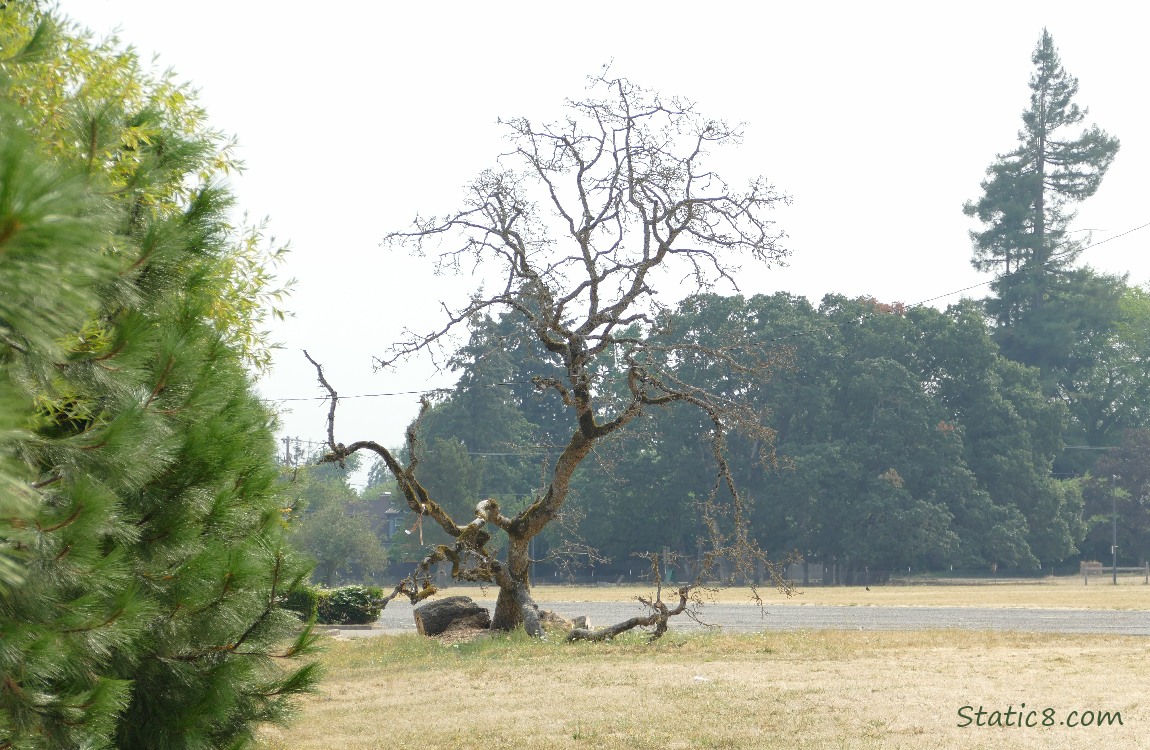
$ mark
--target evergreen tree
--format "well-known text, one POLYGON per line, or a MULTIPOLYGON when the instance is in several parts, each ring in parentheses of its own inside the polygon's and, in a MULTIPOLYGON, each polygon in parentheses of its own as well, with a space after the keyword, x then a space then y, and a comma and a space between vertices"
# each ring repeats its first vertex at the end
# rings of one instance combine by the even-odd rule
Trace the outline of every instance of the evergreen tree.
POLYGON ((272 416, 254 395, 242 348, 212 309, 229 283, 219 276, 231 247, 226 216, 231 196, 201 175, 215 150, 211 136, 185 129, 184 111, 164 107, 153 79, 135 78, 136 98, 96 85, 96 79, 70 78, 69 58, 99 54, 27 4, 0 11, 0 421, 0 558, 0 744, 0 748, 168 748, 241 747, 260 722, 284 719, 292 697, 315 682, 315 665, 296 663, 314 639, 279 603, 309 571, 285 544, 276 486, 272 416), (52 93, 28 83, 54 79, 52 93))
POLYGON ((964 212, 982 221, 984 230, 970 233, 975 250, 972 262, 976 269, 998 273, 987 308, 997 327, 997 336, 1005 354, 1013 359, 1041 367, 1045 373, 1068 358, 1077 331, 1076 318, 1090 309, 1073 304, 1077 286, 1068 271, 1088 240, 1070 238, 1067 229, 1075 214, 1072 207, 1095 193, 1119 148, 1119 141, 1095 126, 1079 128, 1088 112, 1074 103, 1079 81, 1064 70, 1049 32, 1045 30, 1031 58, 1035 69, 1030 79, 1030 107, 1025 111, 1016 149, 998 157, 988 170, 981 199, 966 203, 964 212))
MULTIPOLYGON (((171 70, 151 71, 114 35, 100 39, 65 18, 54 17, 44 26, 46 0, 0 3, 0 58, 6 69, 5 96, 21 104, 21 118, 42 150, 56 159, 75 159, 78 144, 89 143, 88 168, 99 172, 112 191, 125 187, 154 152, 145 147, 162 129, 180 135, 196 146, 181 156, 188 175, 220 179, 243 168, 234 153, 235 140, 210 126, 206 111, 198 104, 194 90, 171 70), (110 104, 133 115, 101 134, 82 131, 77 113, 97 113, 110 104)), ((210 277, 215 296, 209 316, 231 345, 239 348, 248 364, 262 370, 270 365, 272 345, 265 325, 269 317, 283 318, 287 314, 280 306, 292 282, 278 283, 273 272, 288 250, 265 236, 263 222, 248 223, 245 215, 243 225, 232 228, 211 262, 216 266, 210 277)), ((200 179, 181 181, 179 173, 165 169, 155 172, 151 183, 134 185, 142 205, 170 209, 191 197, 200 179)))
POLYGON ((529 423, 516 392, 532 389, 529 374, 524 374, 527 342, 510 315, 496 321, 487 316, 476 316, 470 323, 469 342, 450 360, 450 366, 460 374, 455 390, 424 417, 419 438, 429 451, 425 459, 427 489, 452 512, 467 516, 480 498, 493 497, 515 504, 532 493, 539 481, 538 457, 535 452, 542 426, 529 423), (453 477, 442 469, 449 466, 465 474, 453 477))

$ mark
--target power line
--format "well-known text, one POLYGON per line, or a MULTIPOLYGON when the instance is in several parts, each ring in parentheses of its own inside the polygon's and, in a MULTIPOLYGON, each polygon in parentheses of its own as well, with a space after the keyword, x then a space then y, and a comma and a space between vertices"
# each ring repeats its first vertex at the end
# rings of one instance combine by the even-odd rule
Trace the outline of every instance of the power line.
MULTIPOLYGON (((448 388, 438 388, 440 389, 402 391, 347 395, 342 395, 338 397, 339 400, 361 398, 368 398, 392 396, 409 395, 419 395, 440 392, 448 392, 452 390, 448 388)), ((261 401, 273 403, 315 401, 327 401, 331 398, 328 396, 317 396, 313 397, 301 397, 267 398, 260 399, 261 401)))
MULTIPOLYGON (((339 395, 336 400, 397 396, 438 394, 436 393, 450 394, 456 392, 456 387, 441 387, 432 389, 399 391, 346 395, 339 395)), ((265 403, 301 402, 310 401, 329 401, 331 396, 317 396, 309 397, 260 398, 265 403)), ((532 385, 532 381, 503 381, 492 383, 472 384, 468 387, 486 387, 490 388, 517 385, 532 385)))
MULTIPOLYGON (((561 447, 544 445, 530 445, 526 446, 520 446, 514 451, 464 451, 464 455, 484 457, 529 456, 544 455, 561 451, 561 447)), ((295 437, 284 437, 280 439, 286 446, 291 445, 313 447, 317 446, 326 448, 330 444, 325 440, 314 440, 295 437)))
MULTIPOLYGON (((906 306, 907 310, 921 307, 939 300, 992 284, 996 279, 991 279, 964 287, 960 289, 934 296, 906 306)), ((1143 224, 1086 246, 1082 250, 1084 251, 1143 229, 1150 227, 1150 221, 1143 224)), ((779 341, 798 336, 826 331, 825 327, 806 329, 764 340, 768 342, 779 341)), ((860 316, 863 321, 880 313, 876 312, 869 315, 860 316)), ((1056 258, 1052 258, 1042 265, 1047 266, 1055 262, 1056 258)))
MULTIPOLYGON (((980 283, 968 286, 958 290, 942 294, 919 302, 908 307, 918 307, 934 301, 958 294, 993 283, 995 279, 991 279, 980 283)), ((1150 227, 1150 221, 1139 226, 1127 230, 1107 238, 1083 247, 1082 251, 1088 250, 1110 241, 1117 239, 1143 229, 1150 227)), ((1053 258, 1043 264, 1044 266, 1054 262, 1053 258)))
POLYGON ((1084 248, 1083 250, 1089 249, 1113 240, 1140 230, 1150 226, 1150 221, 1144 224, 1134 228, 1130 229, 1101 241, 1092 243, 1084 248))

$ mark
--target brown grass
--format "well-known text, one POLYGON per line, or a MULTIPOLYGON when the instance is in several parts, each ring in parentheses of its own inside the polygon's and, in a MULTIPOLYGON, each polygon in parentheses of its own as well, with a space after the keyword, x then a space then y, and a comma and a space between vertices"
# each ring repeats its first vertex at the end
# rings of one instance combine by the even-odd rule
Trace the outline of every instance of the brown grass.
POLYGON ((321 693, 303 703, 301 720, 287 730, 265 730, 260 746, 266 750, 324 748, 451 749, 538 748, 542 750, 659 748, 785 748, 801 749, 877 748, 1150 748, 1150 706, 1143 697, 1150 689, 1150 641, 1137 637, 926 631, 909 633, 839 632, 774 632, 743 636, 671 635, 651 646, 635 636, 604 644, 569 644, 531 641, 521 634, 490 637, 472 643, 444 644, 410 634, 332 643, 324 658, 330 670, 321 693), (960 728, 958 710, 965 705, 1003 711, 1024 703, 1028 709, 1054 709, 1055 722, 1065 720, 1071 710, 1121 711, 1123 725, 1106 727, 960 728))
MULTIPOLYGON (((799 587, 799 593, 789 599, 771 588, 760 588, 760 594, 767 604, 865 606, 956 606, 1066 608, 1133 610, 1150 609, 1150 586, 1143 585, 1142 576, 1119 577, 1119 586, 1112 585, 1110 579, 1091 579, 1090 585, 1083 585, 1082 578, 1074 577, 1038 579, 1032 583, 983 583, 939 585, 873 586, 869 592, 863 587, 799 587)), ((570 601, 631 601, 638 595, 649 596, 653 589, 643 586, 535 586, 531 592, 539 602, 570 601)), ((727 588, 714 594, 714 601, 729 603, 753 602, 748 588, 727 588)), ((494 600, 494 590, 452 588, 448 593, 465 593, 479 600, 494 600)))

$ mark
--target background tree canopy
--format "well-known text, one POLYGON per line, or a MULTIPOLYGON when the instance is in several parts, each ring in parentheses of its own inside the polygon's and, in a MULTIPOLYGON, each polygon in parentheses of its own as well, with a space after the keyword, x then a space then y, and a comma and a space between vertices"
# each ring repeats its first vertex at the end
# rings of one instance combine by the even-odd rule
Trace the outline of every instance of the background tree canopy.
MULTIPOLYGON (((769 380, 741 379, 737 372, 679 361, 676 375, 719 392, 739 393, 754 403, 776 434, 771 460, 756 459, 763 447, 732 435, 729 452, 739 458, 739 481, 753 500, 752 527, 756 537, 774 551, 797 549, 810 556, 873 569, 1004 566, 1034 569, 1039 561, 1056 562, 1074 553, 1083 533, 1081 503, 1074 484, 1055 480, 1050 474, 1068 418, 1064 407, 1043 397, 1037 372, 1003 358, 977 305, 965 302, 944 312, 828 296, 817 310, 803 299, 779 294, 753 297, 702 295, 688 299, 674 311, 671 335, 706 345, 735 338, 775 347, 778 357, 769 380)), ((630 553, 665 546, 692 555, 703 528, 697 503, 710 487, 697 465, 711 461, 705 444, 706 422, 685 414, 655 409, 636 433, 601 450, 573 484, 578 535, 626 570, 630 553)), ((491 397, 508 399, 506 447, 537 460, 528 450, 547 451, 549 425, 527 406, 514 411, 513 387, 482 379, 481 366, 460 359, 461 383, 486 383, 491 397)), ((437 415, 455 413, 468 392, 462 388, 430 411, 427 423, 438 425, 436 440, 449 433, 460 445, 482 446, 485 434, 460 422, 436 422, 437 415)), ((499 375, 506 382, 522 381, 526 372, 513 369, 499 375)), ((507 324, 484 321, 476 330, 507 324)))
MULTIPOLYGON (((1032 57, 1031 95, 1015 149, 998 157, 987 171, 983 197, 964 206, 984 227, 972 233, 975 267, 996 273, 989 299, 956 304, 945 311, 827 295, 818 308, 787 294, 748 297, 700 293, 665 311, 658 325, 629 332, 653 348, 672 342, 681 348, 661 363, 676 381, 751 405, 773 432, 773 439, 728 437, 736 479, 755 503, 750 515, 754 535, 779 555, 791 549, 851 568, 1013 568, 1032 571, 1076 556, 1098 517, 1084 512, 1084 500, 1102 504, 1109 482, 1090 478, 1100 449, 1121 444, 1099 466, 1128 462, 1137 431, 1147 428, 1146 290, 1075 264, 1090 240, 1069 230, 1076 204, 1095 194, 1118 150, 1118 140, 1084 121, 1087 111, 1074 102, 1078 82, 1063 69, 1050 34, 1044 30, 1032 57), (700 353, 733 346, 769 352, 770 377, 745 378, 736 366, 700 353)), ((424 425, 443 461, 454 450, 457 480, 469 502, 487 496, 530 498, 531 465, 552 461, 565 439, 562 404, 533 397, 528 384, 542 366, 557 364, 515 317, 469 309, 471 340, 450 363, 461 374, 457 389, 425 415, 424 425)), ((686 556, 697 552, 706 528, 700 502, 713 491, 698 468, 714 461, 705 448, 710 424, 696 415, 651 408, 630 432, 599 445, 584 471, 573 476, 568 538, 585 539, 626 571, 631 554, 666 546, 686 556)), ((609 364, 599 364, 597 394, 608 398, 617 386, 609 364)), ((553 533, 543 539, 554 546, 566 535, 553 533)), ((1144 561, 1141 544, 1124 547, 1144 561)), ((1128 522, 1136 527, 1140 516, 1131 505, 1128 522)))
POLYGON ((316 561, 315 579, 323 586, 332 587, 339 576, 361 579, 381 572, 387 565, 387 552, 383 546, 380 530, 373 526, 365 501, 368 491, 361 497, 349 483, 349 475, 358 462, 350 460, 343 468, 330 464, 300 466, 285 472, 286 485, 283 491, 290 503, 290 539, 295 546, 316 561))

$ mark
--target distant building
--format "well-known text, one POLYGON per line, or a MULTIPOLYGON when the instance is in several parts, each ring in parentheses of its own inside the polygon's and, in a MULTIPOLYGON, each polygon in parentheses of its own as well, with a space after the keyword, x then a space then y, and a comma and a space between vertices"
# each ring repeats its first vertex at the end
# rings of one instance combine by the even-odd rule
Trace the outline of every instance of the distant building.
POLYGON ((393 502, 392 492, 384 492, 375 497, 367 499, 365 503, 366 508, 360 511, 366 514, 373 530, 385 545, 390 543, 395 535, 401 532, 404 527, 404 520, 410 511, 405 507, 397 507, 393 502))

